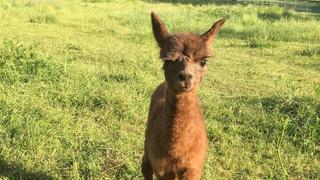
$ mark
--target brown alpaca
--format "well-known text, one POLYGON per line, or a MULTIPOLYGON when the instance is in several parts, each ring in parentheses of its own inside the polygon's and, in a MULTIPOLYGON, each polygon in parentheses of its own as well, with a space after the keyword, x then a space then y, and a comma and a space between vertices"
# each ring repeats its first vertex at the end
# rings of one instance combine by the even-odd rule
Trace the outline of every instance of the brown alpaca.
POLYGON ((202 80, 206 69, 206 58, 211 56, 210 49, 212 41, 224 23, 224 19, 217 21, 207 32, 200 36, 192 33, 182 33, 171 35, 167 30, 162 20, 155 14, 151 13, 153 33, 156 40, 160 48, 160 57, 164 62, 163 67, 165 78, 165 82, 159 85, 152 96, 149 113, 145 138, 145 148, 142 163, 142 171, 144 178, 148 180, 153 179, 153 173, 159 179, 175 179, 198 180, 200 179, 207 148, 207 138, 203 115, 197 94, 197 90, 198 86, 202 80))

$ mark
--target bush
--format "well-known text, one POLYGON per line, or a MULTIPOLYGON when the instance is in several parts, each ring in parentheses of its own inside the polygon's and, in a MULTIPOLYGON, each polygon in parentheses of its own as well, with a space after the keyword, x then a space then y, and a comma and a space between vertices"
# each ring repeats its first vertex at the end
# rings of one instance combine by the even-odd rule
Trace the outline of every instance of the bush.
POLYGON ((282 16, 282 11, 284 11, 280 8, 276 7, 271 7, 273 8, 269 8, 261 10, 257 13, 258 17, 263 20, 272 21, 280 20, 282 16))
POLYGON ((290 18, 294 17, 294 11, 290 9, 285 9, 282 13, 282 17, 287 18, 287 19, 290 18))
POLYGON ((260 9, 257 14, 260 19, 269 21, 273 22, 281 19, 284 18, 288 19, 291 18, 295 17, 293 10, 280 8, 281 7, 272 7, 268 8, 260 9))

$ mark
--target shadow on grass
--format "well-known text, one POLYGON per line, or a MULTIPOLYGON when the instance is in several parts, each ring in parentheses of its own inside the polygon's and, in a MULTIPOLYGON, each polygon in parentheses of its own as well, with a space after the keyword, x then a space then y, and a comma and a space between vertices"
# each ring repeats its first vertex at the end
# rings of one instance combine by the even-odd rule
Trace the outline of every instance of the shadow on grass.
POLYGON ((305 69, 307 70, 311 70, 320 72, 320 63, 316 62, 308 64, 302 63, 294 63, 294 65, 305 69))
POLYGON ((234 133, 234 135, 240 137, 246 141, 250 142, 254 142, 263 140, 269 143, 277 143, 282 131, 284 131, 283 138, 301 152, 310 153, 320 158, 320 152, 316 147, 320 145, 320 104, 317 99, 309 97, 281 97, 277 96, 263 97, 257 97, 241 96, 239 97, 225 98, 223 107, 219 111, 219 115, 212 118, 221 123, 226 133, 230 134, 234 133))
POLYGON ((54 179, 52 176, 48 175, 44 172, 37 171, 35 172, 29 172, 25 170, 24 169, 21 165, 17 164, 13 164, 6 162, 2 156, 0 156, 0 178, 7 177, 5 178, 14 179, 33 180, 52 180, 54 179))
POLYGON ((272 123, 264 121, 262 124, 265 124, 263 131, 266 135, 272 132, 269 128, 273 128, 273 134, 277 134, 277 132, 285 131, 284 136, 285 139, 302 152, 308 152, 315 155, 319 157, 320 153, 319 149, 315 148, 320 145, 320 104, 318 100, 313 98, 307 97, 278 97, 274 96, 272 97, 268 97, 257 99, 256 103, 260 103, 264 112, 266 113, 268 118, 266 120, 272 119, 271 121, 272 123))

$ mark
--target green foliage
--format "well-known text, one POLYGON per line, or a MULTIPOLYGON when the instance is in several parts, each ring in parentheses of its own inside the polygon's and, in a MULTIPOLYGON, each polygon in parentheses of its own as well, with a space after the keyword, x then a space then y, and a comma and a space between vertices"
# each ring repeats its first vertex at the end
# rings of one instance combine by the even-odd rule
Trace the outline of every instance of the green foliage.
POLYGON ((150 23, 150 11, 154 11, 162 17, 170 32, 191 31, 201 34, 207 30, 217 18, 227 17, 227 21, 213 44, 214 59, 208 61, 208 69, 205 80, 199 90, 201 101, 205 115, 209 142, 208 155, 205 165, 203 179, 215 179, 219 176, 223 179, 315 179, 319 178, 320 150, 319 152, 320 107, 319 101, 320 91, 319 36, 320 22, 312 16, 285 10, 280 8, 251 5, 214 5, 200 1, 191 5, 187 1, 179 3, 155 3, 144 1, 99 1, 73 0, 41 1, 0 1, 0 15, 5 28, 0 28, 0 112, 0 179, 141 179, 140 166, 143 149, 144 131, 151 95, 156 86, 163 81, 162 62, 158 57, 158 48, 153 38, 150 23), (45 16, 52 15, 52 19, 45 16))

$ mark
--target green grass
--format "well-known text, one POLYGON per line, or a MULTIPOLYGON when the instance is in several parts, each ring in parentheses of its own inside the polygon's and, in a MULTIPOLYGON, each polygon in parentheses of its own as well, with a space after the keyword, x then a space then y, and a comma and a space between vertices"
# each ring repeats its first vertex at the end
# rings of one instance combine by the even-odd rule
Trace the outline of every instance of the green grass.
POLYGON ((143 148, 144 132, 150 97, 156 86, 163 81, 161 62, 158 58, 158 49, 151 32, 150 12, 155 11, 162 17, 172 32, 184 31, 205 32, 219 17, 228 17, 227 22, 213 45, 215 57, 210 59, 205 80, 199 91, 206 119, 207 130, 210 143, 204 171, 203 179, 283 179, 287 176, 291 179, 316 179, 320 177, 320 73, 319 35, 320 22, 312 16, 291 12, 275 7, 244 6, 240 5, 227 6, 177 4, 140 1, 88 0, 46 1, 0 0, 0 175, 0 179, 94 179, 141 179, 140 164, 143 148))

